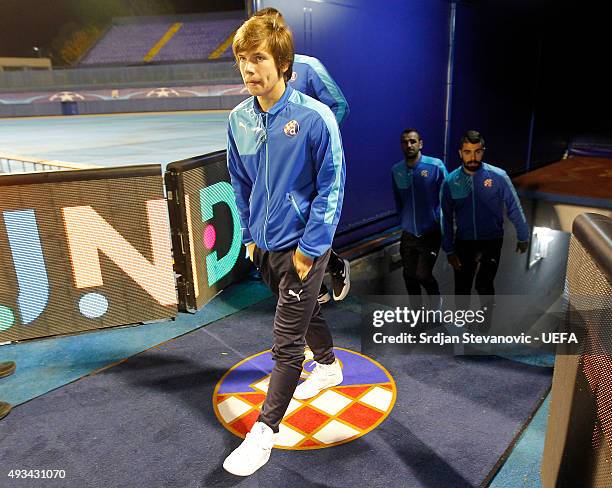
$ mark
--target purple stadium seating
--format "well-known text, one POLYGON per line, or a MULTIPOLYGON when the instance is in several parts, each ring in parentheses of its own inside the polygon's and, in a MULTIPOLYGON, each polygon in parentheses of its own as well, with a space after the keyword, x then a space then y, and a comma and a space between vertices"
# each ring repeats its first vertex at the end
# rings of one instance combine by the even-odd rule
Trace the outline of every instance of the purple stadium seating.
MULTIPOLYGON (((133 64, 142 63, 144 57, 176 21, 158 19, 157 21, 120 24, 114 24, 105 35, 81 61, 80 65, 127 64, 133 64)), ((155 56, 152 61, 172 62, 207 59, 211 53, 219 47, 242 23, 242 18, 233 18, 201 20, 203 19, 183 20, 182 26, 166 45, 155 56)), ((221 57, 231 57, 231 48, 227 48, 221 57)))
POLYGON ((183 23, 182 27, 175 35, 160 51, 154 58, 155 61, 166 61, 189 60, 206 59, 221 44, 226 40, 231 33, 239 27, 242 21, 239 19, 222 19, 224 20, 189 22, 183 23))
POLYGON ((103 38, 95 46, 80 63, 81 65, 108 64, 129 64, 142 62, 143 58, 155 44, 173 24, 172 22, 159 22, 157 23, 117 25, 113 25, 103 38))

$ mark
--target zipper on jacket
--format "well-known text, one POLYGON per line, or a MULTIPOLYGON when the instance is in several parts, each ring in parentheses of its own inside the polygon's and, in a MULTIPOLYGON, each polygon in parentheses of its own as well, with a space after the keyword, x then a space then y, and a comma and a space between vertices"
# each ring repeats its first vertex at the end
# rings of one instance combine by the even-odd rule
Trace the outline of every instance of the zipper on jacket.
POLYGON ((476 226, 475 205, 475 191, 476 187, 474 179, 476 177, 474 176, 471 177, 472 187, 472 204, 473 224, 474 236, 474 240, 478 239, 477 235, 476 226))
POLYGON ((414 195, 415 191, 415 184, 416 180, 414 176, 414 168, 410 168, 411 174, 411 187, 412 205, 413 217, 414 235, 418 237, 418 233, 416 221, 415 197, 414 195))
POLYGON ((265 184, 267 197, 266 206, 266 214, 264 222, 264 241, 266 249, 269 250, 266 236, 267 226, 269 215, 269 204, 270 200, 269 181, 269 170, 268 147, 268 114, 265 112, 264 117, 265 122, 264 124, 266 133, 265 136, 265 184))
POLYGON ((306 225, 306 221, 301 211, 300 210, 298 205, 294 197, 291 193, 287 193, 287 196, 299 218, 304 225, 306 225))

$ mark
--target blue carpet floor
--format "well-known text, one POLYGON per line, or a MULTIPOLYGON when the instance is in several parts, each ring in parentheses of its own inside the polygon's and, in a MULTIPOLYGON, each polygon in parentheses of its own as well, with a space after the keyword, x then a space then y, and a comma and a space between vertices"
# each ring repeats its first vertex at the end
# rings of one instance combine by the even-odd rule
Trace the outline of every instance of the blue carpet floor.
POLYGON ((0 361, 12 360, 17 363, 17 373, 0 381, 0 399, 15 406, 37 397, 98 370, 109 366, 164 342, 234 313, 272 295, 262 282, 244 282, 229 287, 195 314, 179 314, 175 320, 147 324, 131 327, 123 327, 103 330, 76 335, 29 341, 21 343, 0 346, 0 361))
MULTIPOLYGON (((307 451, 274 451, 271 461, 253 477, 238 480, 221 469, 222 460, 240 440, 220 425, 212 411, 211 399, 214 386, 227 369, 244 358, 268 348, 272 339, 270 327, 275 301, 266 300, 124 361, 17 407, 0 425, 0 447, 3 452, 2 472, 8 467, 24 469, 66 469, 65 480, 45 480, 44 486, 81 487, 145 486, 150 487, 248 486, 419 487, 467 487, 480 485, 550 386, 550 369, 526 365, 499 358, 459 358, 439 356, 377 357, 395 378, 399 395, 390 416, 375 430, 351 443, 327 449, 307 451)), ((338 346, 359 351, 359 315, 334 305, 325 309, 338 346)), ((38 486, 30 480, 15 480, 5 486, 38 486)), ((106 361, 93 358, 89 368, 96 370, 106 361)), ((116 347, 122 341, 118 338, 106 344, 116 347)), ((117 358, 103 355, 112 364, 117 358)), ((235 304, 229 304, 226 311, 235 310, 235 304)))

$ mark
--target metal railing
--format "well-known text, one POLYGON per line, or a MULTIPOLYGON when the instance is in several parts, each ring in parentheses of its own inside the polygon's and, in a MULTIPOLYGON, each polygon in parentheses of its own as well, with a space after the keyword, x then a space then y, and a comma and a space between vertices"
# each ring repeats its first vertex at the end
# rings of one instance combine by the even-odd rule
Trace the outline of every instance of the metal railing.
POLYGON ((0 92, 13 93, 36 91, 76 91, 112 88, 116 89, 125 88, 176 86, 196 84, 237 84, 242 82, 233 60, 216 60, 197 63, 155 64, 135 66, 120 66, 86 67, 58 69, 46 71, 37 70, 0 72, 0 92))
POLYGON ((89 169, 97 167, 92 165, 67 162, 55 160, 50 160, 26 156, 0 153, 0 174, 26 173, 33 172, 84 169, 89 169))
POLYGON ((555 365, 547 432, 541 471, 543 488, 583 487, 602 488, 612 488, 612 357, 612 220, 604 215, 585 213, 574 219, 567 267, 565 293, 568 306, 568 323, 584 328, 585 338, 580 354, 557 354, 555 365))

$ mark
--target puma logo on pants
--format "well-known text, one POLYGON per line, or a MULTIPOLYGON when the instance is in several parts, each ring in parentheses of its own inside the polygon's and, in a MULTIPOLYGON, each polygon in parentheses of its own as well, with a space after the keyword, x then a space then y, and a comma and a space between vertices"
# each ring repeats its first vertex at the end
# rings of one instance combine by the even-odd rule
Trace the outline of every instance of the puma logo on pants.
POLYGON ((298 292, 297 293, 292 290, 288 290, 289 295, 294 296, 297 298, 297 301, 300 301, 300 295, 303 291, 303 289, 302 289, 298 292))

